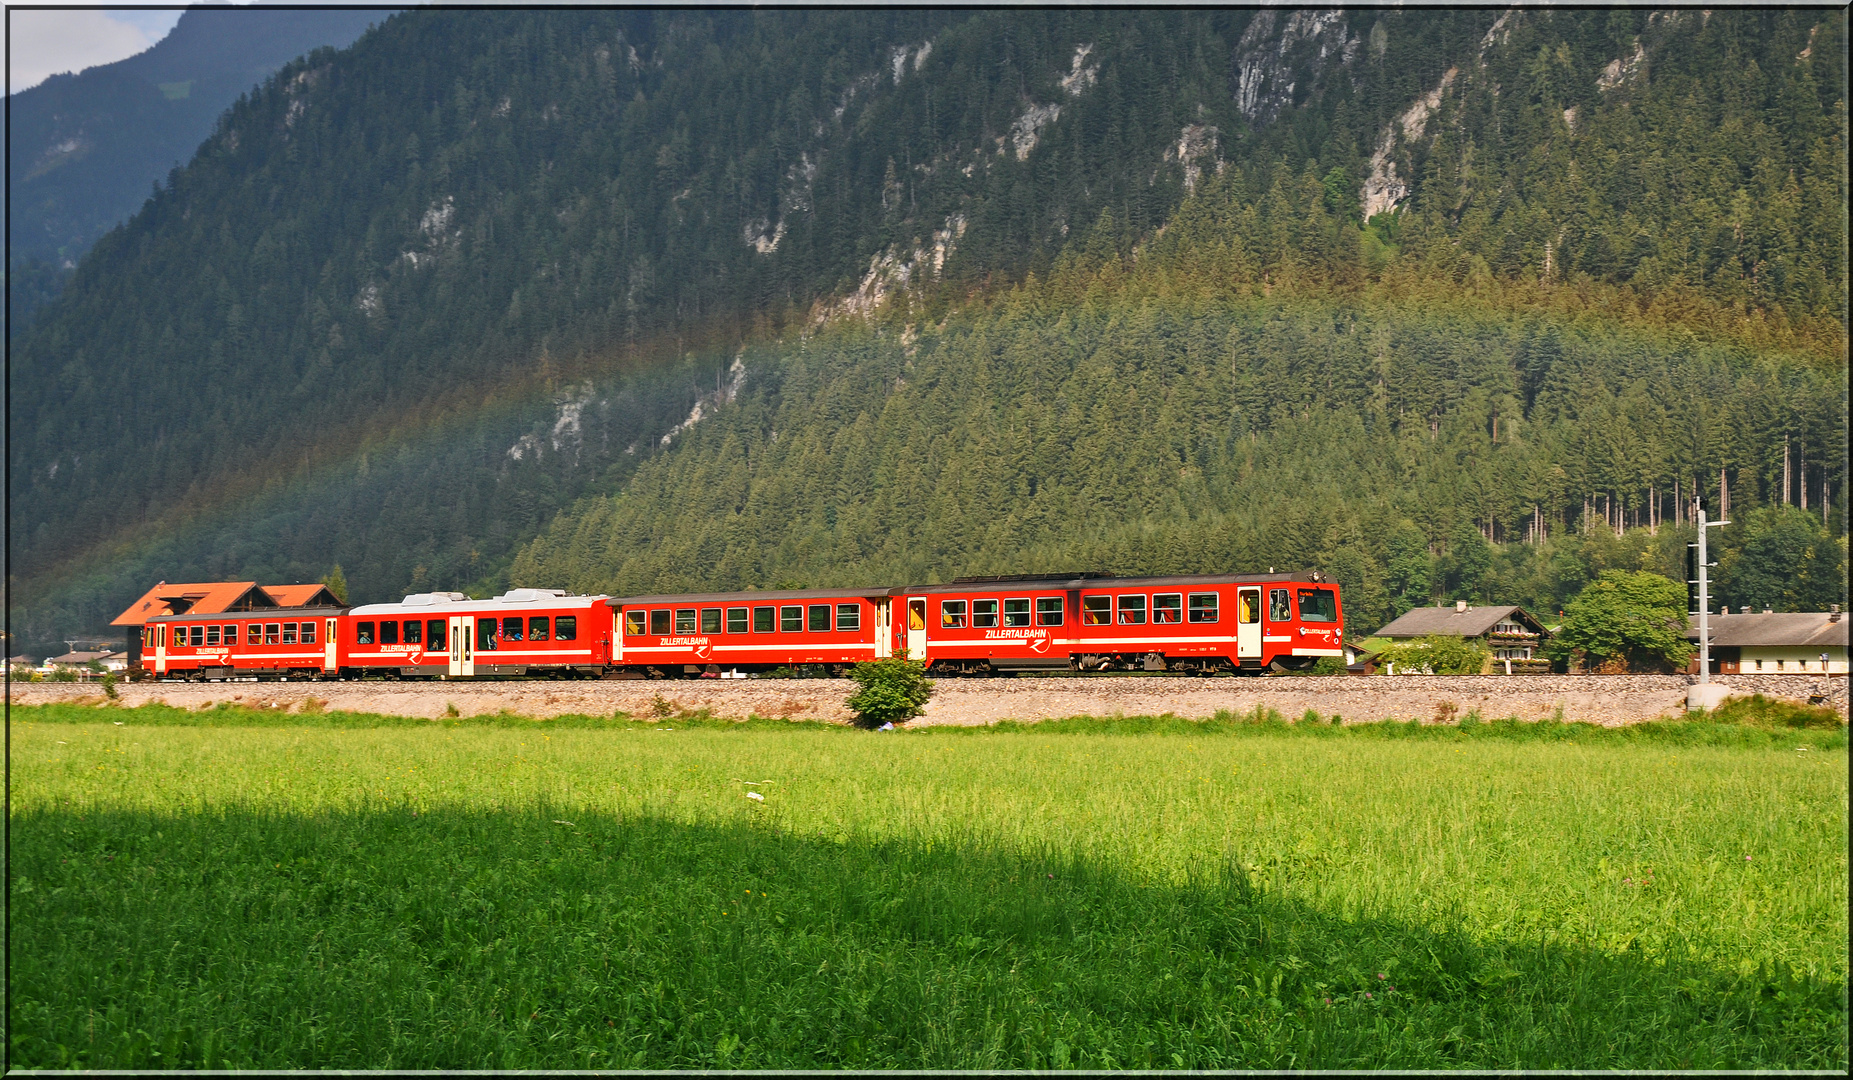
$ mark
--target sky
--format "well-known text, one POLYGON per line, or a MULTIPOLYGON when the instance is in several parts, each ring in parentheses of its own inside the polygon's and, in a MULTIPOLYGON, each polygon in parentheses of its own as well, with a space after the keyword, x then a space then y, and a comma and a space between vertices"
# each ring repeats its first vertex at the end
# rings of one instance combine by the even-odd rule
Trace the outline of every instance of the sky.
POLYGON ((53 74, 80 71, 89 67, 111 63, 142 52, 166 36, 180 17, 181 9, 114 9, 101 7, 58 10, 7 9, 10 70, 8 90, 11 94, 30 88, 53 74))

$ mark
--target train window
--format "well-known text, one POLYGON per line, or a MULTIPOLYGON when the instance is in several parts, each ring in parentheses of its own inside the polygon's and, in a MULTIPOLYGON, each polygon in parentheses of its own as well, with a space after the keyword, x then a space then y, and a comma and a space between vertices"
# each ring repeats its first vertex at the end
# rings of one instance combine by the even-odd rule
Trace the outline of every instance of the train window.
POLYGON ((493 618, 478 618, 476 622, 476 648, 478 652, 494 651, 498 648, 497 637, 497 620, 493 618))
POLYGON ((222 640, 225 645, 238 645, 239 629, 238 624, 227 624, 223 626, 223 636, 222 640))
POLYGON ((576 616, 559 616, 554 619, 554 639, 558 641, 571 641, 576 639, 576 616))
POLYGON ((1112 598, 1106 595, 1082 597, 1082 625, 1109 625, 1112 621, 1112 598))
POLYGON ((1289 591, 1285 589, 1270 589, 1269 593, 1268 618, 1269 622, 1286 622, 1292 620, 1292 611, 1289 601, 1289 591))
POLYGON ((429 651, 444 651, 447 647, 447 625, 446 620, 439 619, 427 620, 425 631, 426 643, 429 651))
POLYGON ((722 608, 706 608, 701 610, 701 624, 700 629, 703 634, 717 634, 722 632, 723 617, 722 608))
MULTIPOLYGON (((291 622, 282 624, 280 643, 290 645, 296 644, 297 623, 291 622)), ((396 623, 384 623, 382 629, 392 628, 396 630, 396 623)))
POLYGON ((696 632, 697 620, 697 609, 675 609, 675 633, 680 634, 692 634, 696 632))
POLYGON ((1182 594, 1154 594, 1152 608, 1152 623, 1158 624, 1182 623, 1182 594))
POLYGON ((1049 598, 1037 598, 1035 602, 1036 614, 1036 625, 1041 626, 1063 626, 1064 612, 1064 599, 1059 597, 1049 598))
POLYGON ((671 611, 664 609, 650 611, 650 634, 660 636, 668 636, 671 631, 671 611))
POLYGON ((1215 623, 1218 619, 1218 594, 1213 592, 1190 594, 1188 600, 1188 618, 1191 623, 1215 623))
POLYGON ((836 604, 836 631, 859 631, 860 623, 860 605, 855 603, 836 604))
POLYGON ((1122 595, 1118 597, 1119 613, 1119 623, 1125 625, 1144 625, 1147 620, 1146 597, 1142 595, 1122 595))
MULTIPOLYGON (((395 645, 399 643, 399 633, 400 625, 397 620, 382 620, 379 625, 378 643, 382 645, 395 645)), ((285 643, 293 643, 293 633, 286 633, 285 643)), ((286 624, 287 630, 294 630, 294 624, 286 624)))
POLYGON ((203 626, 199 625, 195 625, 191 627, 191 645, 196 647, 204 644, 203 626))
MULTIPOLYGON (((312 621, 302 622, 300 628, 300 643, 307 645, 312 645, 316 643, 316 624, 312 621)), ((416 640, 415 636, 407 640, 416 640)))
POLYGON ((962 600, 947 600, 940 603, 942 628, 965 628, 967 619, 967 602, 962 600))
POLYGON ((803 632, 803 607, 795 605, 780 607, 780 632, 803 632))
POLYGON ((832 610, 829 604, 809 605, 807 615, 807 629, 812 632, 828 632, 832 626, 832 610))
POLYGON ((1030 625, 1030 602, 1028 598, 1009 598, 1004 600, 1003 622, 1006 627, 1025 627, 1030 625))
POLYGON ((981 599, 972 601, 972 624, 974 628, 992 628, 998 626, 998 601, 994 599, 981 599))
POLYGON ((265 630, 264 644, 269 645, 279 644, 280 624, 272 623, 266 623, 265 630))
POLYGON ((769 633, 775 630, 775 608, 769 606, 753 607, 752 629, 753 633, 769 633))
POLYGON ((512 641, 522 641, 524 637, 524 624, 521 616, 512 616, 503 618, 501 640, 512 641))
POLYGON ((211 625, 206 628, 206 639, 205 644, 209 646, 218 646, 220 643, 220 627, 216 625, 211 625))
MULTIPOLYGON (((404 622, 402 639, 403 643, 410 645, 422 644, 422 623, 415 618, 404 622)), ((312 623, 304 623, 305 632, 303 639, 303 643, 312 643, 312 623)))
POLYGON ((748 608, 736 607, 726 609, 726 632, 732 634, 743 634, 748 632, 749 628, 748 608))
POLYGON ((550 639, 550 618, 545 616, 536 616, 528 618, 528 641, 546 641, 550 639))
MULTIPOLYGON (((367 645, 374 643, 374 623, 370 621, 364 621, 355 623, 356 635, 355 640, 356 644, 367 645)), ((255 630, 255 623, 252 628, 255 630)))
POLYGON ((1338 621, 1336 593, 1331 589, 1301 589, 1297 592, 1301 620, 1305 622, 1329 622, 1334 623, 1338 621))
POLYGON ((1259 591, 1243 590, 1238 593, 1238 622, 1242 624, 1254 624, 1260 622, 1260 606, 1259 591))

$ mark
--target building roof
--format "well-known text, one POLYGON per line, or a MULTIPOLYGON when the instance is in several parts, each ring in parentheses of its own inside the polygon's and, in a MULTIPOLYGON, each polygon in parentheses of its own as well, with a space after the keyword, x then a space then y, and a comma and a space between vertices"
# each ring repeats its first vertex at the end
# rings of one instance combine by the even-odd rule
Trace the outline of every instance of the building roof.
POLYGON ((1543 627, 1536 619, 1517 605, 1496 606, 1436 607, 1415 608, 1378 630, 1372 637, 1412 638, 1433 635, 1473 638, 1485 635, 1499 623, 1510 618, 1525 625, 1530 632, 1543 632, 1543 627))
POLYGON ((110 622, 111 626, 142 626, 152 617, 183 613, 213 614, 234 610, 268 609, 278 606, 276 601, 253 581, 241 582, 188 583, 172 584, 161 582, 135 601, 120 615, 110 622))
POLYGON ((59 656, 50 658, 46 663, 73 665, 82 665, 94 661, 100 661, 110 654, 102 651, 74 651, 59 656))
POLYGON ((264 591, 281 607, 291 608, 302 607, 338 607, 345 606, 325 585, 318 583, 279 585, 264 586, 264 591))
MULTIPOLYGON (((1849 642, 1847 615, 1815 612, 1789 613, 1759 613, 1717 614, 1708 617, 1712 646, 1747 647, 1847 647, 1849 642)), ((1696 642, 1698 634, 1695 617, 1690 622, 1687 636, 1696 642)))

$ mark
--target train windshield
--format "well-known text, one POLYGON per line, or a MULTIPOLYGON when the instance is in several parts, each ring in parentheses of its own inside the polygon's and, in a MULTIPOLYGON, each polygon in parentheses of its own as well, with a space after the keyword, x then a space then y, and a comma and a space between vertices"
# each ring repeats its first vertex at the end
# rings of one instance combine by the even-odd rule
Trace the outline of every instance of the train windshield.
POLYGON ((1338 621, 1336 592, 1331 589, 1300 589, 1298 595, 1301 622, 1325 622, 1334 623, 1338 621))

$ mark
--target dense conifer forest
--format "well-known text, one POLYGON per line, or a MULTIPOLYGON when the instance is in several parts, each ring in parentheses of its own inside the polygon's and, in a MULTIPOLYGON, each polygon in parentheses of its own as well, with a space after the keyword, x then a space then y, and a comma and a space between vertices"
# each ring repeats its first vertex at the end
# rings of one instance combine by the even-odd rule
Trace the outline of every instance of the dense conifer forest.
POLYGON ((225 115, 197 158, 84 260, 69 286, 13 344, 11 518, 15 625, 42 638, 101 623, 155 579, 312 580, 340 561, 363 602, 414 589, 536 584, 611 591, 849 583, 1006 571, 1325 569, 1345 583, 1354 629, 1444 596, 1557 606, 1604 567, 1678 569, 1694 488, 1733 509, 1720 570, 1726 603, 1815 608, 1844 594, 1847 417, 1846 22, 1844 11, 1415 11, 407 12, 344 49, 298 60, 225 115))

